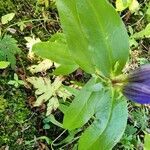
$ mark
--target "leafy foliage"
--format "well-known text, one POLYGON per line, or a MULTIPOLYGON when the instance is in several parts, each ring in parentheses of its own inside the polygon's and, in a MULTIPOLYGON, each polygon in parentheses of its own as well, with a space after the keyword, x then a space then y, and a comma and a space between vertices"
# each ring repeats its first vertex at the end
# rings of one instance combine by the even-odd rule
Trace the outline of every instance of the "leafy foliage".
POLYGON ((53 36, 52 37, 49 41, 45 42, 40 42, 34 45, 32 49, 34 53, 42 57, 42 58, 46 58, 51 60, 59 64, 61 65, 54 71, 54 74, 59 75, 65 75, 71 73, 77 69, 78 67, 78 65, 73 61, 68 49, 68 47, 66 43, 66 40, 64 34, 58 33, 53 36))
POLYGON ((127 61, 129 52, 128 37, 126 30, 122 22, 117 13, 111 5, 105 0, 100 3, 96 0, 87 2, 87 0, 82 1, 76 0, 66 1, 57 0, 57 5, 59 12, 63 30, 66 37, 69 50, 76 63, 85 71, 92 74, 97 72, 106 76, 112 76, 109 74, 120 74, 122 69, 127 61), (117 68, 114 73, 114 66, 118 63, 117 68), (69 14, 69 19, 67 18, 69 14), (84 6, 84 10, 82 6, 84 6), (92 18, 92 20, 88 18, 92 18), (90 9, 90 14, 89 12, 90 9))
POLYGON ((121 144, 123 144, 119 147, 122 148, 129 150, 134 150, 134 148, 137 143, 136 140, 137 142, 136 137, 137 128, 135 128, 135 127, 131 125, 127 125, 126 128, 126 129, 122 138, 120 141, 121 144))
POLYGON ((127 120, 127 105, 125 101, 123 99, 118 101, 115 101, 113 107, 110 99, 110 95, 106 95, 109 94, 109 93, 105 94, 104 94, 102 98, 98 101, 100 101, 97 108, 98 109, 96 115, 95 121, 93 123, 85 132, 81 137, 79 141, 79 149, 82 150, 88 150, 92 149, 95 150, 99 147, 103 150, 112 149, 115 144, 119 141, 125 129, 127 120))
POLYGON ((57 96, 59 96, 65 100, 71 96, 71 95, 68 91, 63 88, 62 83, 63 79, 59 77, 56 78, 52 84, 50 80, 51 79, 44 77, 46 78, 38 77, 40 78, 36 77, 30 77, 26 80, 29 82, 33 85, 36 90, 35 94, 37 97, 37 99, 34 105, 35 107, 40 106, 45 102, 48 102, 47 107, 47 113, 45 114, 50 115, 52 111, 52 110, 56 110, 57 109, 59 105, 58 98, 57 96))
POLYGON ((15 67, 16 61, 15 55, 19 53, 20 51, 20 50, 17 45, 17 41, 9 35, 6 35, 2 38, 1 36, 0 43, 0 61, 9 61, 11 64, 12 69, 16 68, 15 67))
POLYGON ((138 127, 139 129, 140 127, 142 131, 143 129, 143 131, 147 129, 148 125, 148 118, 147 113, 144 109, 140 109, 140 110, 133 111, 132 114, 132 118, 134 121, 134 125, 138 127))

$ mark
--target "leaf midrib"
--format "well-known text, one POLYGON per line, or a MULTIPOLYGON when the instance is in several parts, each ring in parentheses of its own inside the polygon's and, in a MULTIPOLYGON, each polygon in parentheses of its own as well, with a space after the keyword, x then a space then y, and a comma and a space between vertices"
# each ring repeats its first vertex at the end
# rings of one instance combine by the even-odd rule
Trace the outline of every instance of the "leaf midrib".
MULTIPOLYGON (((113 51, 108 40, 105 40, 108 35, 107 34, 106 35, 107 31, 106 32, 102 25, 97 14, 97 13, 94 8, 95 8, 93 3, 89 0, 89 1, 86 2, 89 3, 89 4, 91 7, 93 11, 93 12, 95 15, 97 19, 96 20, 99 26, 101 31, 102 31, 101 34, 103 38, 102 39, 105 45, 107 52, 110 65, 112 61, 112 51, 113 51), (110 53, 111 50, 111 55, 110 53)), ((111 67, 112 69, 112 66, 111 67)))

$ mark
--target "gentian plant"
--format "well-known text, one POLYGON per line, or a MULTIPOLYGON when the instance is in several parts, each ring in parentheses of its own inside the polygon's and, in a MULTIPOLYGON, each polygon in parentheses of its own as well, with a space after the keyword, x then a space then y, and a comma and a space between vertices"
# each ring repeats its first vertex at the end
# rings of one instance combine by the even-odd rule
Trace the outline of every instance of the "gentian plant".
POLYGON ((122 74, 122 70, 127 62, 129 54, 129 38, 125 27, 119 15, 107 0, 56 0, 58 10, 63 31, 63 33, 58 33, 52 36, 49 41, 37 43, 33 47, 33 51, 38 55, 44 58, 47 58, 61 65, 54 71, 54 75, 66 75, 71 73, 79 67, 86 72, 91 74, 91 78, 75 96, 71 104, 64 110, 63 128, 70 131, 84 127, 78 143, 78 150, 107 150, 112 149, 122 136, 126 127, 128 115, 127 108, 127 101, 126 97, 131 100, 143 104, 150 103, 150 99, 149 73, 150 71, 149 66, 144 66, 128 75, 122 74))

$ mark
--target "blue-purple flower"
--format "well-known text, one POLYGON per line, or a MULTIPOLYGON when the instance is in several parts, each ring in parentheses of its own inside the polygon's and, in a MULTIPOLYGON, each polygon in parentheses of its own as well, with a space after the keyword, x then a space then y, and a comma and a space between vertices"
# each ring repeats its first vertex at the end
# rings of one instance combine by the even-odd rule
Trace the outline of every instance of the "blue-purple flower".
POLYGON ((138 103, 143 104, 150 104, 150 65, 144 65, 134 71, 130 74, 128 76, 128 82, 124 85, 123 90, 124 91, 122 91, 125 96, 129 99, 138 103))

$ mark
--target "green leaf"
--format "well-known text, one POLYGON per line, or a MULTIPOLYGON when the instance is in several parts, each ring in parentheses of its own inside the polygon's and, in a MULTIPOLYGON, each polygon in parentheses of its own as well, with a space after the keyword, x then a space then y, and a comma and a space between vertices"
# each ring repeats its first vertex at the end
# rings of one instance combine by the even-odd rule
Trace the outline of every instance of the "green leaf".
POLYGON ((54 73, 58 75, 58 74, 65 75, 70 73, 74 71, 78 68, 78 65, 73 61, 68 49, 68 47, 66 43, 66 41, 63 35, 62 34, 53 35, 55 36, 50 39, 50 41, 46 42, 40 42, 34 45, 32 49, 34 53, 42 57, 42 58, 46 58, 51 60, 55 62, 60 64, 61 66, 56 69, 54 73))
POLYGON ((146 28, 139 32, 135 33, 132 37, 137 39, 144 38, 150 38, 150 22, 146 27, 146 28))
POLYGON ((68 108, 68 106, 64 104, 60 104, 59 106, 59 110, 64 114, 65 114, 68 108))
POLYGON ((17 25, 20 27, 21 32, 22 31, 26 28, 26 24, 22 21, 20 23, 19 21, 17 25))
POLYGON ((111 113, 112 105, 111 92, 109 91, 105 92, 104 92, 102 97, 99 100, 97 104, 97 108, 98 110, 97 114, 98 118, 95 118, 95 119, 91 126, 89 126, 81 136, 79 142, 79 150, 81 149, 82 150, 86 150, 90 149, 91 146, 95 144, 96 141, 102 133, 106 127, 108 123, 111 113))
POLYGON ((34 53, 42 57, 42 58, 46 58, 51 60, 60 64, 66 64, 71 63, 72 65, 71 59, 70 61, 70 56, 67 50, 67 45, 63 43, 53 42, 49 42, 49 41, 47 42, 40 42, 34 45, 32 49, 34 53))
POLYGON ((131 12, 132 13, 136 12, 140 9, 140 5, 138 1, 136 0, 132 0, 132 2, 129 7, 129 9, 131 12))
POLYGON ((122 11, 126 9, 128 6, 129 8, 130 3, 131 5, 132 0, 116 0, 116 10, 118 11, 122 11))
POLYGON ((63 86, 64 88, 65 89, 71 93, 71 94, 75 96, 79 94, 79 90, 70 86, 63 86))
POLYGON ((43 128, 47 130, 48 129, 50 129, 50 125, 48 124, 44 124, 43 128))
POLYGON ((64 34, 59 32, 54 34, 53 34, 51 38, 48 40, 51 42, 55 42, 66 43, 66 39, 64 34))
POLYGON ((150 134, 146 134, 144 140, 144 150, 150 150, 150 134))
POLYGON ((78 95, 77 94, 75 98, 65 113, 64 120, 63 119, 63 124, 66 129, 72 130, 76 128, 78 128, 82 126, 86 123, 87 123, 90 118, 94 115, 96 107, 97 102, 99 101, 102 93, 100 92, 94 92, 91 90, 92 88, 95 84, 95 80, 93 79, 91 79, 81 90, 78 95))
POLYGON ((15 68, 16 60, 15 55, 19 53, 20 51, 20 50, 17 45, 17 41, 15 39, 8 35, 6 35, 2 38, 0 38, 0 61, 9 61, 11 65, 12 70, 13 69, 15 68))
POLYGON ((14 80, 17 81, 18 81, 18 76, 15 72, 14 76, 14 80))
POLYGON ((15 14, 16 13, 9 13, 9 14, 2 16, 1 20, 2 24, 6 24, 14 18, 15 14))
POLYGON ((72 65, 69 64, 65 64, 67 65, 61 65, 57 68, 55 70, 53 73, 53 74, 58 75, 66 75, 71 73, 78 69, 78 65, 72 64, 74 65, 70 64, 72 65))
POLYGON ((10 85, 15 85, 16 83, 16 81, 15 80, 11 80, 7 83, 10 85))
POLYGON ((49 121, 55 125, 61 128, 63 128, 63 125, 55 119, 55 117, 51 114, 49 117, 49 121))
POLYGON ((66 37, 70 52, 76 63, 84 70, 89 73, 95 73, 96 70, 101 71, 105 75, 109 76, 112 72, 114 66, 117 61, 119 62, 119 66, 116 74, 120 74, 127 60, 129 51, 128 36, 125 27, 122 22, 119 16, 113 7, 105 0, 100 1, 96 0, 58 0, 56 1, 60 17, 63 30, 66 37))
POLYGON ((4 69, 8 67, 10 64, 10 62, 4 61, 0 61, 0 69, 4 69))
POLYGON ((108 97, 110 96, 106 94, 106 98, 105 95, 101 100, 97 114, 96 113, 96 118, 92 125, 88 127, 82 135, 79 141, 79 150, 95 150, 99 149, 104 150, 111 150, 114 146, 120 139, 122 136, 126 126, 128 114, 127 111, 127 105, 126 101, 122 99, 118 99, 114 101, 113 106, 111 104, 111 97, 108 97), (107 105, 108 103, 108 107, 107 105))
POLYGON ((149 2, 148 8, 146 12, 147 15, 150 16, 150 4, 149 2))

